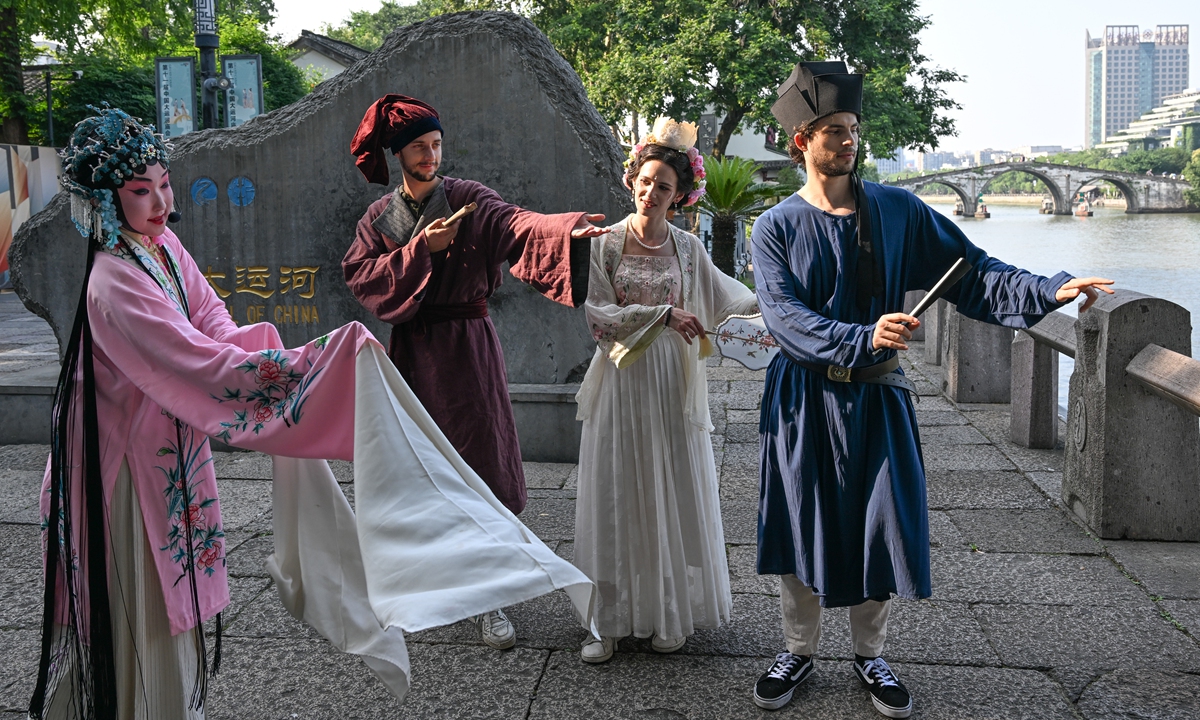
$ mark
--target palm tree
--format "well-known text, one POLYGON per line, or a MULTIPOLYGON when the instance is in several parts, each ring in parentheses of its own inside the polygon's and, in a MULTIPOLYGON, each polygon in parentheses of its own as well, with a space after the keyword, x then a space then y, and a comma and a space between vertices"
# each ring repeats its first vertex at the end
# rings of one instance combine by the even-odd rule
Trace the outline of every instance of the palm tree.
POLYGON ((698 201, 698 209, 712 218, 712 250, 711 255, 715 265, 723 272, 731 276, 735 275, 734 257, 738 222, 754 218, 766 208, 766 201, 795 192, 797 188, 789 185, 755 182, 755 176, 762 168, 754 161, 733 156, 728 156, 721 158, 706 158, 706 182, 705 195, 698 201))

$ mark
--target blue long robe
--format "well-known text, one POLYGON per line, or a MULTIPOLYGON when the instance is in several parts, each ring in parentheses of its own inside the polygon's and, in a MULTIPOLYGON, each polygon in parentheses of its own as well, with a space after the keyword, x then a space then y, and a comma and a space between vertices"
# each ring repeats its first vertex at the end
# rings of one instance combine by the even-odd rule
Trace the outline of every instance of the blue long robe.
MULTIPOLYGON (((903 389, 874 384, 836 382, 796 364, 780 353, 767 369, 760 419, 761 464, 757 570, 761 574, 796 574, 829 607, 848 606, 891 597, 923 598, 931 596, 928 519, 924 468, 912 400, 903 389)), ((877 251, 881 255, 884 290, 865 312, 856 306, 855 215, 839 216, 821 211, 795 194, 764 213, 753 226, 752 247, 756 290, 766 326, 783 349, 799 360, 824 365, 863 367, 889 360, 896 351, 872 352, 873 325, 882 314, 902 311, 906 291, 930 288, 958 258, 966 256, 974 269, 945 296, 965 317, 1025 329, 1056 308, 1055 291, 1072 277, 1063 272, 1049 279, 1003 264, 969 242, 958 226, 906 190, 865 183, 877 251)))

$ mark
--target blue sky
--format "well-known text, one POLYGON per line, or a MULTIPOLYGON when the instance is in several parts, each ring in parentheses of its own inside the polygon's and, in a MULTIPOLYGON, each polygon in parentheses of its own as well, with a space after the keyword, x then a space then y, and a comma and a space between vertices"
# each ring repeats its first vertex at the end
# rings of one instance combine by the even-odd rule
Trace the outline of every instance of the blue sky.
MULTIPOLYGON (((1061 145, 1069 148, 1083 143, 1083 54, 1085 29, 1099 36, 1107 24, 1136 24, 1145 29, 1160 24, 1189 24, 1193 32, 1189 87, 1200 88, 1200 0, 1156 0, 1137 4, 1124 0, 1089 0, 1085 3, 1063 0, 1004 0, 1000 2, 971 0, 919 0, 921 14, 930 16, 933 24, 922 34, 922 49, 933 64, 959 71, 969 80, 948 87, 949 94, 964 107, 953 114, 960 134, 944 139, 941 148, 960 151, 986 148, 1009 149, 1023 145, 1061 145)), ((379 8, 381 0, 275 0, 278 16, 273 30, 291 40, 303 29, 319 31, 324 23, 338 24, 354 10, 379 8)))

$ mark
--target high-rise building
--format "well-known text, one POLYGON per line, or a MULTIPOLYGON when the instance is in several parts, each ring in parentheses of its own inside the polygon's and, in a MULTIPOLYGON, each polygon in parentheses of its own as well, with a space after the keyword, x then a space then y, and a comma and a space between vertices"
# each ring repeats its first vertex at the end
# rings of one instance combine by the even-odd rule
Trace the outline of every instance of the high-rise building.
POLYGON ((1188 86, 1188 25, 1158 25, 1155 30, 1142 31, 1135 25, 1106 26, 1103 38, 1093 38, 1086 32, 1085 65, 1085 148, 1091 148, 1124 129, 1133 121, 1160 104, 1163 98, 1183 92, 1188 86))
POLYGON ((902 147, 897 149, 888 157, 884 157, 870 156, 870 160, 876 167, 881 176, 887 176, 897 174, 904 170, 905 160, 904 150, 902 147))

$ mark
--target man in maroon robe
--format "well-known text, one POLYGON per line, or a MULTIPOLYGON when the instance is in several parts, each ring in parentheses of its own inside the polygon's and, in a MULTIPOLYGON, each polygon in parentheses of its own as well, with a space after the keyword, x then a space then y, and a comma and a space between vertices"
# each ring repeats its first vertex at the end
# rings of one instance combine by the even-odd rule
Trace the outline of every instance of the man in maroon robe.
MULTIPOLYGON (((372 204, 358 223, 356 237, 343 260, 344 279, 357 299, 378 318, 393 325, 388 354, 425 408, 459 453, 506 507, 518 515, 526 505, 526 488, 501 346, 487 312, 487 300, 501 283, 501 265, 507 261, 514 277, 533 286, 551 300, 574 307, 585 300, 590 245, 581 242, 572 258, 572 239, 585 239, 605 232, 591 223, 604 217, 577 212, 545 216, 504 202, 496 192, 474 181, 436 175, 441 159, 442 128, 435 109, 420 100, 389 93, 369 107, 350 147, 367 181, 387 185, 389 177, 385 152, 395 153, 403 169, 403 181, 394 191, 372 204), (456 210, 476 202, 476 211, 451 225, 445 222, 456 210)), ((501 611, 477 619, 486 643, 501 649, 514 645, 515 633, 501 611)))

